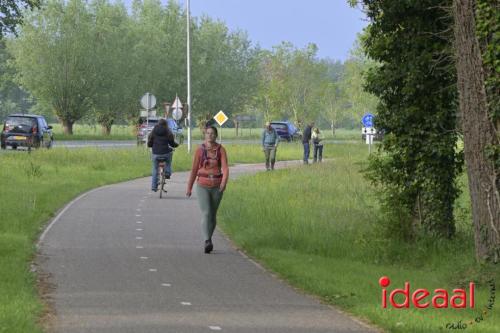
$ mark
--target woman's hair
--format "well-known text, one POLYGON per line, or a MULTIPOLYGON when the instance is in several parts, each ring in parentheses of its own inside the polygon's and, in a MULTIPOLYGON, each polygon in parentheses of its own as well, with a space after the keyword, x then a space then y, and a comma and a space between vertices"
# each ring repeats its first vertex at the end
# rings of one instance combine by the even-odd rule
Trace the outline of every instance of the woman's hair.
POLYGON ((213 130, 215 134, 217 138, 218 136, 218 132, 217 128, 213 125, 207 125, 205 128, 205 133, 206 131, 206 130, 210 129, 214 129, 213 130))
POLYGON ((161 118, 160 120, 159 118, 158 125, 164 127, 168 127, 167 122, 165 119, 161 118))

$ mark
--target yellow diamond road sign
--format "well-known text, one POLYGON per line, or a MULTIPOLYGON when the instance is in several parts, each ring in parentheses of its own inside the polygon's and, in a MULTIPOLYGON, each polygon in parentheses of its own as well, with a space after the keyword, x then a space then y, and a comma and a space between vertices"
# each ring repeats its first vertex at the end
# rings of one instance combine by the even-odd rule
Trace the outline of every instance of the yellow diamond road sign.
POLYGON ((219 125, 222 126, 228 119, 228 118, 223 111, 219 111, 214 117, 214 118, 219 125))

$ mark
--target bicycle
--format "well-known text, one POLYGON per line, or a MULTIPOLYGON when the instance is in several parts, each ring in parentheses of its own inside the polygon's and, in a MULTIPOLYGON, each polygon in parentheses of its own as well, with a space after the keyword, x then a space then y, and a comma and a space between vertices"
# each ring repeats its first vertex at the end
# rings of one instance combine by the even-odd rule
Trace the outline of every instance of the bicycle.
POLYGON ((162 198, 163 192, 167 193, 167 191, 165 187, 166 183, 166 175, 165 171, 167 158, 159 158, 157 159, 158 163, 159 181, 158 179, 159 194, 160 198, 162 198))

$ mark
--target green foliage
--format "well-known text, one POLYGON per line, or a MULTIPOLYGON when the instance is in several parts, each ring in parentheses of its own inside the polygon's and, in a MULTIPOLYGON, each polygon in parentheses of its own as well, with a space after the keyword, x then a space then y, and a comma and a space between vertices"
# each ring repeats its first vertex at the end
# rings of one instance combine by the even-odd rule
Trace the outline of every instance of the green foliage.
POLYGON ((0 3, 0 39, 2 39, 3 35, 7 33, 16 33, 16 27, 23 22, 22 12, 23 8, 35 8, 39 6, 41 1, 39 0, 2 0, 0 3))
POLYGON ((74 122, 82 118, 89 106, 89 99, 94 90, 91 67, 94 60, 92 56, 92 36, 90 32, 91 17, 87 11, 85 2, 81 0, 71 0, 67 2, 60 0, 51 0, 41 9, 29 13, 17 39, 13 40, 10 46, 15 58, 15 62, 18 73, 18 81, 36 97, 52 107, 57 117, 71 127, 74 122))
POLYGON ((28 109, 31 106, 31 102, 28 98, 28 94, 19 86, 15 82, 15 78, 16 72, 12 65, 12 57, 6 49, 6 40, 0 38, 0 119, 4 119, 8 114, 21 112, 28 109))
MULTIPOLYGON (((477 0, 476 19, 476 31, 481 47, 484 72, 485 76, 485 85, 491 122, 498 132, 500 125, 500 22, 499 1, 477 0)), ((500 136, 497 131, 496 143, 489 146, 486 152, 488 157, 494 164, 498 174, 500 171, 500 145, 498 144, 500 140, 500 136)), ((497 180, 497 186, 500 186, 500 180, 497 180)))
POLYGON ((457 152, 455 71, 453 65, 450 37, 446 34, 452 24, 450 14, 442 8, 449 7, 451 0, 399 1, 364 0, 363 4, 371 21, 364 45, 369 57, 379 62, 380 66, 370 69, 367 78, 367 89, 380 98, 375 126, 385 130, 386 135, 378 154, 371 159, 367 177, 379 186, 383 195, 383 206, 405 238, 410 238, 421 232, 449 237, 454 234, 453 204, 459 192, 455 180, 463 162, 462 152, 457 152))

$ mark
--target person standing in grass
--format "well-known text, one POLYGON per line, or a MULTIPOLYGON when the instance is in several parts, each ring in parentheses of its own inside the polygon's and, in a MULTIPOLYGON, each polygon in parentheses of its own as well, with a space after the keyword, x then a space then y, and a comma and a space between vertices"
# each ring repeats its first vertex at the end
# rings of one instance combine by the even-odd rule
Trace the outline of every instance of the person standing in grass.
POLYGON ((203 144, 199 146, 194 155, 192 167, 188 181, 186 195, 190 198, 195 180, 197 180, 196 191, 198 201, 202 214, 202 230, 205 238, 204 253, 210 253, 213 249, 212 236, 216 226, 216 217, 217 211, 225 190, 229 175, 229 171, 226 151, 224 147, 216 142, 218 135, 217 128, 212 125, 205 128, 203 144))
POLYGON ((322 136, 320 131, 319 128, 315 127, 312 132, 312 136, 311 136, 313 144, 314 149, 313 158, 313 163, 316 163, 317 161, 322 162, 322 155, 323 149, 322 136))
POLYGON ((304 149, 303 160, 303 164, 308 164, 309 157, 310 153, 310 144, 312 132, 312 129, 314 125, 314 122, 311 122, 311 123, 307 125, 304 131, 302 140, 304 149))
POLYGON ((275 161, 276 157, 277 146, 279 141, 278 135, 275 129, 271 126, 270 122, 266 122, 265 127, 262 134, 262 144, 263 150, 265 154, 266 164, 266 171, 274 170, 275 161))

